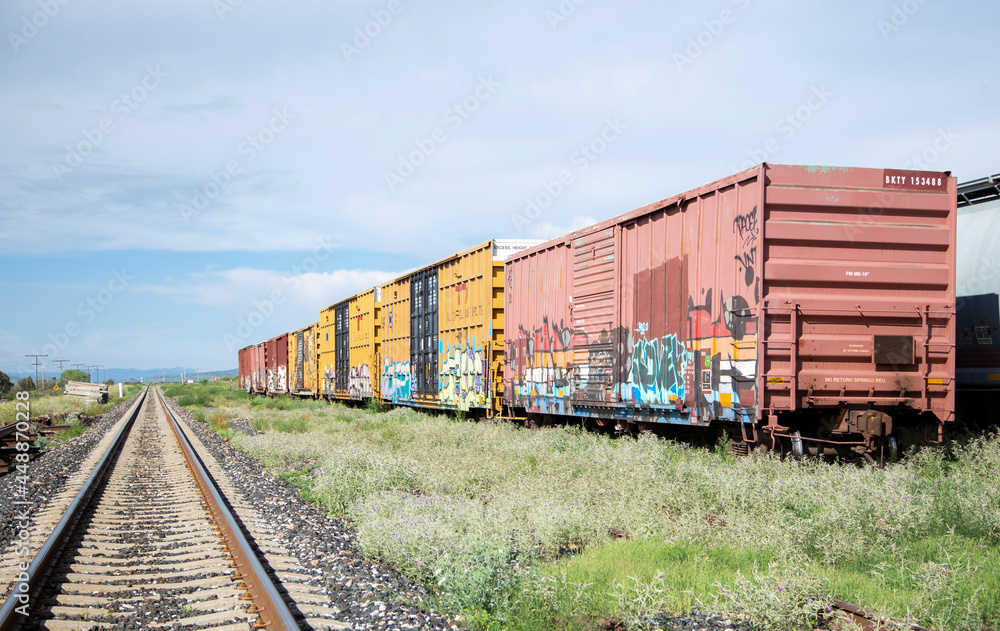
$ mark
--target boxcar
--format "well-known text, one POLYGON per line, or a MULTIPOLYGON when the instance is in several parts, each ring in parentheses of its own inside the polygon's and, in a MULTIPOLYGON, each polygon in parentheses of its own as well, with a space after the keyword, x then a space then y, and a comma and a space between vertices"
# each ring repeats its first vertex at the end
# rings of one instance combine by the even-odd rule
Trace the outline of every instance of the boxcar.
POLYGON ((241 389, 248 391, 251 389, 250 382, 251 377, 248 358, 249 358, 249 347, 244 347, 238 351, 238 384, 241 389))
POLYGON ((573 415, 643 429, 662 424, 720 427, 742 445, 785 446, 810 453, 883 453, 895 450, 894 421, 929 423, 936 437, 954 412, 955 273, 955 180, 946 172, 762 165, 515 254, 507 261, 505 401, 516 410, 535 415, 573 415))
POLYGON ((250 355, 251 377, 251 392, 259 394, 266 394, 266 342, 262 342, 250 347, 249 351, 250 355))
POLYGON ((503 303, 503 258, 539 242, 522 240, 491 240, 382 284, 380 388, 383 400, 399 404, 438 409, 469 410, 490 414, 500 406, 504 328, 503 303))
POLYGON ((327 399, 362 400, 377 396, 376 387, 372 380, 372 374, 376 374, 377 358, 379 351, 379 328, 380 288, 374 287, 321 310, 318 328, 317 353, 319 358, 320 394, 327 399))
POLYGON ((318 326, 318 322, 310 325, 288 334, 288 385, 289 393, 301 397, 315 397, 318 393, 317 372, 316 337, 318 326))
POLYGON ((265 390, 268 395, 284 394, 288 392, 287 366, 288 362, 287 332, 271 339, 266 342, 265 364, 266 372, 265 390))

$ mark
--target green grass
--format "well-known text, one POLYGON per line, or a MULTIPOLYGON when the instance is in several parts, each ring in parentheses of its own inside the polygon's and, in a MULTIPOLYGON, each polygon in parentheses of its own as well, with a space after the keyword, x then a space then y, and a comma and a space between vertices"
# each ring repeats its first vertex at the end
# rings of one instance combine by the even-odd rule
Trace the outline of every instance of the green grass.
POLYGON ((205 420, 217 411, 228 418, 245 417, 263 435, 248 437, 221 426, 217 431, 332 514, 352 521, 365 553, 437 588, 438 608, 463 615, 472 629, 567 629, 593 627, 589 617, 614 615, 638 623, 659 609, 685 614, 693 607, 748 617, 769 630, 815 626, 831 596, 936 629, 976 629, 1000 623, 1000 518, 1000 437, 993 435, 909 453, 902 463, 881 469, 849 463, 778 459, 770 456, 734 459, 724 450, 695 449, 646 435, 618 440, 565 427, 528 431, 506 423, 471 422, 404 409, 363 409, 317 401, 253 398, 229 386, 214 391, 197 384, 177 387, 177 395, 208 399, 205 420))

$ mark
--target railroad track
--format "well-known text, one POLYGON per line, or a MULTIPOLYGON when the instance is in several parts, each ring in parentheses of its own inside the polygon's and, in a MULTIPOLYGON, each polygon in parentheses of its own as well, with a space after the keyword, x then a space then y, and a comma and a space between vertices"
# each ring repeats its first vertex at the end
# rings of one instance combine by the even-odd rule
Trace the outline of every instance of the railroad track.
MULTIPOLYGON (((5 554, 0 567, 0 586, 10 590, 0 612, 0 631, 17 628, 67 629, 185 627, 239 629, 265 625, 269 629, 342 627, 332 620, 305 619, 318 608, 317 604, 293 605, 294 613, 285 602, 293 592, 308 604, 322 601, 303 584, 291 584, 288 589, 274 585, 198 455, 191 441, 155 390, 144 395, 96 451, 80 470, 91 474, 63 511, 70 490, 34 519, 32 530, 38 533, 37 551, 32 547, 33 556, 5 554)), ((275 549, 265 562, 274 570, 294 571, 291 560, 275 549)))
MULTIPOLYGON (((883 616, 860 607, 838 600, 834 600, 833 604, 834 608, 859 625, 866 631, 880 631, 888 629, 897 629, 901 627, 897 624, 893 625, 890 620, 883 616)), ((913 625, 909 626, 910 631, 932 631, 923 627, 913 625)))

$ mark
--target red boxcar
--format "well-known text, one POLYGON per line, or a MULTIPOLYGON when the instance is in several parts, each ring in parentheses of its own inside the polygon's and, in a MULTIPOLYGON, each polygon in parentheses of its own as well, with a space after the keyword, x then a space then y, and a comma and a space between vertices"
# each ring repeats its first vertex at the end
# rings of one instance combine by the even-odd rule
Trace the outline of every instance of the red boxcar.
POLYGON ((928 422, 938 432, 954 413, 955 273, 956 182, 948 173, 765 164, 512 255, 506 264, 506 324, 505 403, 528 413, 583 416, 623 426, 662 423, 722 427, 739 443, 788 446, 813 453, 885 453, 896 449, 893 422, 928 422))
POLYGON ((250 347, 250 358, 252 374, 251 387, 252 392, 262 394, 266 393, 266 342, 262 342, 250 347))
POLYGON ((263 343, 266 349, 265 356, 265 392, 270 395, 277 394, 284 394, 288 392, 287 366, 288 360, 287 338, 289 334, 285 333, 263 343))
POLYGON ((249 356, 249 346, 238 350, 238 383, 240 388, 249 391, 250 389, 250 385, 251 373, 248 360, 249 356))

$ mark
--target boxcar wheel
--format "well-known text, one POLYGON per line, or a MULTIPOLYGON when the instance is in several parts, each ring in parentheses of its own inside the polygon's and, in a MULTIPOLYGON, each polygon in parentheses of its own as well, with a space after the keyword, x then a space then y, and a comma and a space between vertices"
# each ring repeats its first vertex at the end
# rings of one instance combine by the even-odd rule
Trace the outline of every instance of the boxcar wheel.
POLYGON ((791 445, 791 454, 800 459, 804 456, 804 449, 800 431, 797 429, 791 429, 789 432, 789 438, 791 445))

